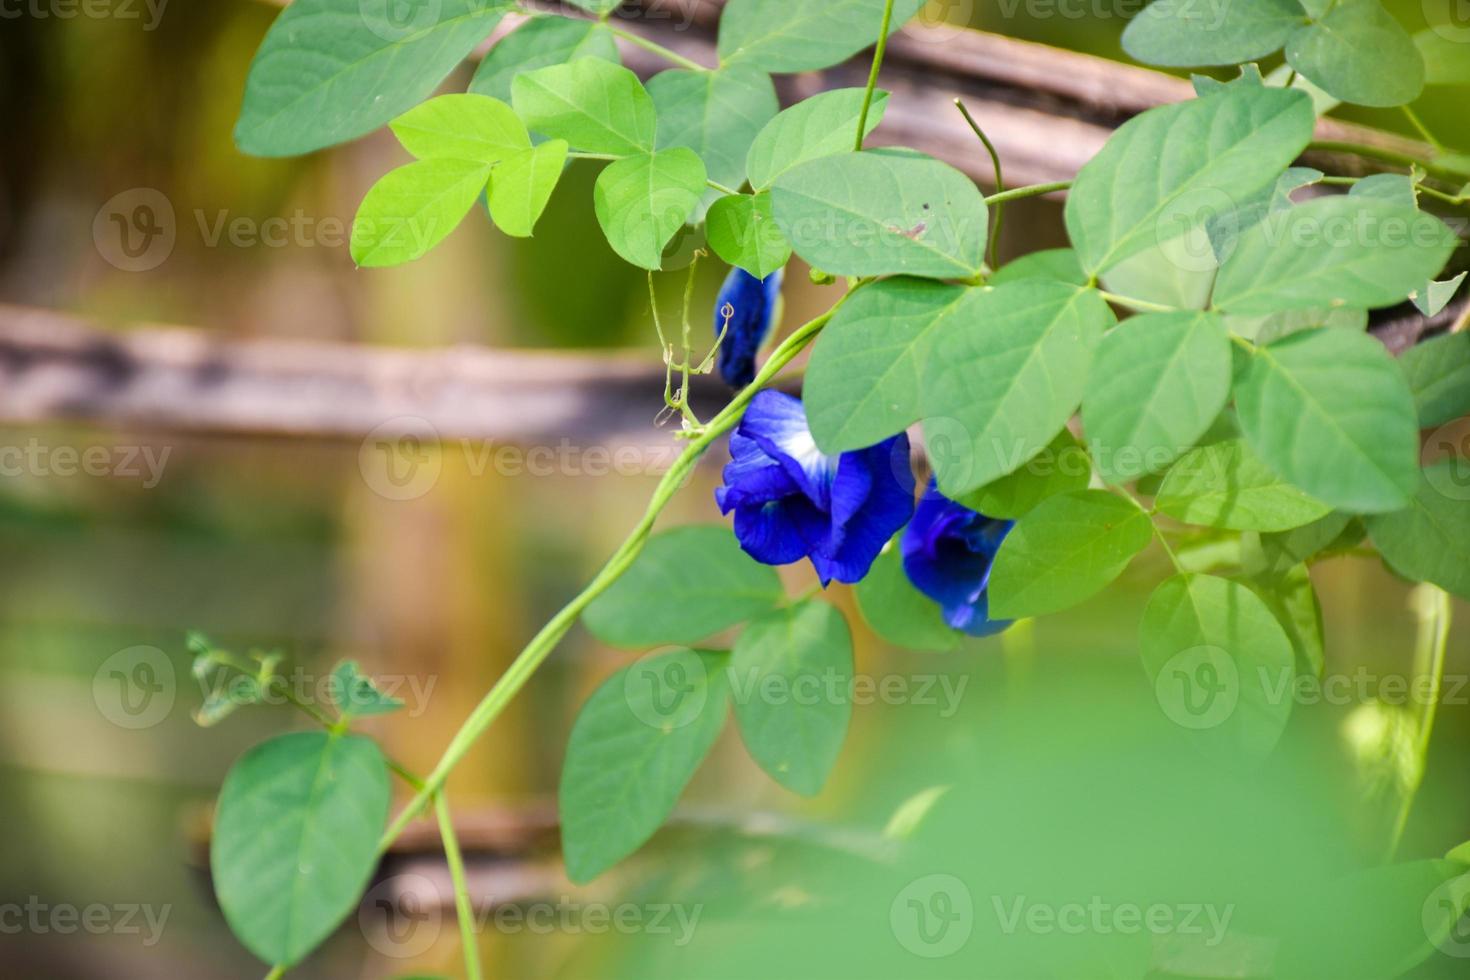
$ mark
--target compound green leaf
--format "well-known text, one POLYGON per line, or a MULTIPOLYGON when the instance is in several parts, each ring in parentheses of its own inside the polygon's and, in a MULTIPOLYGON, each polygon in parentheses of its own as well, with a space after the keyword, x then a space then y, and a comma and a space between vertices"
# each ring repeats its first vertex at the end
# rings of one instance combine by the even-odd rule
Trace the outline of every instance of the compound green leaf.
POLYGON ((851 690, 854 667, 851 636, 843 616, 827 602, 811 601, 773 611, 751 622, 735 644, 729 669, 737 720, 743 741, 752 757, 773 779, 795 792, 809 796, 819 793, 837 760, 852 716, 851 690))
POLYGON ((997 554, 989 584, 990 613, 993 618, 1015 619, 1060 611, 1082 602, 1110 584, 1153 539, 1151 518, 1131 502, 1102 490, 1081 490, 1049 497, 1017 522, 997 554))
POLYGON ((354 261, 361 267, 383 267, 401 264, 422 257, 457 227, 484 191, 493 167, 480 161, 437 158, 414 162, 389 172, 370 189, 359 209, 352 229, 351 252, 354 261))
POLYGON ((858 605, 864 619, 872 630, 885 641, 903 649, 940 652, 950 650, 958 643, 960 634, 945 623, 939 605, 916 589, 905 574, 898 538, 880 554, 869 572, 855 588, 858 605))
POLYGON ((770 76, 756 69, 736 66, 706 73, 680 69, 662 72, 649 81, 648 90, 658 113, 658 148, 685 147, 694 150, 706 164, 709 179, 737 190, 746 180, 746 159, 753 141, 779 110, 779 102, 770 76))
POLYGON ((305 732, 276 737, 251 749, 233 766, 221 789, 210 847, 210 862, 216 894, 232 931, 251 952, 269 964, 295 965, 321 942, 353 911, 378 862, 377 844, 387 821, 390 798, 389 775, 385 760, 373 740, 358 736, 305 732))
MULTIPOLYGON (((767 123, 750 146, 746 164, 747 175, 752 187, 758 190, 767 189, 786 171, 809 161, 851 151, 865 95, 865 89, 849 88, 825 92, 803 101, 781 112, 767 123)), ((866 126, 868 134, 880 124, 887 106, 888 92, 875 91, 866 126)))
POLYGON ((910 275, 932 278, 975 278, 982 269, 989 220, 983 198, 973 182, 957 170, 930 157, 909 150, 878 150, 823 157, 786 171, 772 189, 775 215, 793 243, 796 253, 811 264, 832 274, 849 276, 910 275))
POLYGON ((578 151, 623 155, 651 152, 656 147, 657 115, 653 101, 637 77, 625 67, 597 58, 585 58, 566 64, 560 64, 516 75, 512 85, 512 102, 517 113, 530 129, 548 137, 564 139, 578 151))
POLYGON ((405 22, 389 0, 295 0, 276 19, 252 62, 234 139, 242 152, 272 157, 302 154, 365 135, 427 98, 452 69, 489 35, 511 4, 494 0, 450 0, 417 6, 405 22))
POLYGON ((1233 314, 1269 314, 1288 309, 1350 308, 1371 309, 1397 304, 1428 283, 1444 266, 1457 244, 1456 236, 1439 218, 1405 205, 1370 196, 1337 196, 1314 200, 1274 214, 1241 235, 1221 269, 1214 293, 1214 306, 1233 314))
MULTIPOLYGON (((730 0, 721 16, 718 49, 722 64, 747 64, 772 73, 791 73, 816 70, 832 66, 875 44, 883 21, 885 0, 832 0, 794 4, 787 0, 730 0)), ((896 0, 890 30, 897 31, 917 13, 925 0, 896 0)))
POLYGON ((1246 438, 1259 456, 1283 478, 1325 503, 1352 513, 1374 513, 1403 509, 1417 484, 1418 428, 1412 397, 1401 372, 1379 342, 1370 336, 1349 331, 1321 329, 1295 334, 1273 345, 1256 348, 1236 391, 1238 417, 1246 438))
POLYGON ((568 144, 561 140, 551 140, 509 156, 492 170, 488 191, 488 205, 495 224, 505 233, 514 237, 530 237, 563 173, 569 150, 568 144))
POLYGON ((712 205, 706 217, 706 235, 711 248, 727 263, 744 269, 757 278, 764 279, 786 265, 793 251, 774 219, 770 194, 762 192, 754 195, 732 195, 721 198, 712 205))
POLYGON ((685 147, 626 157, 607 166, 599 176, 594 189, 594 203, 597 216, 608 241, 619 255, 634 265, 651 270, 661 269, 663 250, 692 216, 706 187, 706 169, 697 154, 685 147))
POLYGON ((1120 484, 1147 473, 1156 472, 1190 449, 1225 407, 1231 384, 1232 357, 1229 340, 1219 315, 1207 313, 1161 313, 1132 317, 1102 338, 1083 398, 1082 417, 1092 455, 1105 479, 1120 484))
POLYGON ((1085 489, 1090 485, 1093 467, 1086 450, 1069 429, 1064 428, 1047 447, 1017 470, 963 496, 958 502, 986 516, 1013 520, 1023 517, 1045 500, 1059 494, 1085 489))
POLYGON ((572 729, 560 778, 559 801, 563 850, 568 875, 574 882, 587 883, 646 843, 673 810, 675 804, 722 729, 728 710, 727 655, 683 649, 641 660, 610 677, 585 703, 572 729))
POLYGON ((1280 50, 1293 31, 1305 23, 1305 13, 1296 0, 1236 0, 1223 4, 1200 3, 1196 0, 1156 0, 1130 22, 1122 37, 1123 48, 1134 58, 1148 64, 1177 67, 1213 65, 1235 65, 1259 59, 1280 50))
POLYGON ((676 529, 651 538, 631 568, 585 611, 584 621, 590 631, 611 645, 627 648, 651 647, 661 644, 689 644, 767 611, 784 597, 776 571, 747 556, 727 527, 701 525, 676 529))
POLYGON ((410 110, 392 122, 391 129, 405 149, 419 159, 448 158, 496 163, 531 147, 529 134, 510 106, 498 100, 476 94, 449 94, 434 98, 410 110))
POLYGON ((498 42, 483 59, 470 84, 469 91, 507 101, 512 98, 513 82, 517 75, 590 57, 618 63, 619 55, 614 38, 608 25, 594 21, 561 17, 537 17, 529 20, 498 42))
POLYGON ((1410 103, 1420 95, 1425 83, 1425 63, 1411 36, 1383 7, 1378 0, 1339 0, 1321 19, 1299 28, 1286 43, 1286 58, 1293 68, 1337 99, 1362 105, 1388 107, 1410 103))
POLYGON ((1464 598, 1470 598, 1470 465, 1461 459, 1450 459, 1428 466, 1420 476, 1415 494, 1409 506, 1397 512, 1369 516, 1365 519, 1371 539, 1390 566, 1398 573, 1414 581, 1428 581, 1464 598))
POLYGON ((1410 348, 1401 355, 1399 362, 1413 395, 1420 425, 1425 428, 1437 427, 1470 413, 1470 333, 1463 332, 1439 336, 1410 348))
POLYGON ((1121 126, 1102 149, 1080 172, 1067 199, 1065 216, 1068 233, 1085 270, 1095 275, 1150 247, 1181 242, 1178 260, 1188 265, 1192 256, 1209 257, 1206 227, 1211 216, 1230 213, 1275 181, 1311 141, 1316 119, 1310 98, 1301 92, 1255 86, 1232 85, 1199 99, 1149 110, 1121 126))
POLYGON ((1025 279, 982 291, 966 304, 965 316, 937 334, 927 350, 921 384, 921 402, 926 446, 942 492, 953 499, 1015 471, 1048 445, 1066 424, 1080 402, 1096 350, 1104 330, 1115 321, 1112 312, 1095 291, 1041 279, 1025 279))
POLYGON ((1156 505, 1161 512, 1189 524, 1236 530, 1282 532, 1317 521, 1331 512, 1331 508, 1281 479, 1241 440, 1231 440, 1192 450, 1170 469, 1156 496, 1156 505))

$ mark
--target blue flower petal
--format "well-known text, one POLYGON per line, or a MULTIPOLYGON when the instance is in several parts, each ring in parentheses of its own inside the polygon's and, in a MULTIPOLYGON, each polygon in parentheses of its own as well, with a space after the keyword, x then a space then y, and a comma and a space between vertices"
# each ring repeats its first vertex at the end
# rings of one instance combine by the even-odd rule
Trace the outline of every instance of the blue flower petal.
MULTIPOLYGON (((859 509, 854 510, 841 525, 837 525, 837 508, 833 510, 833 529, 826 546, 814 551, 813 562, 825 578, 852 584, 863 579, 888 541, 913 516, 915 484, 909 464, 909 443, 907 435, 901 434, 868 449, 843 455, 841 467, 844 472, 851 466, 863 471, 869 489, 859 509)), ((837 484, 844 482, 840 475, 837 484)))
POLYGON ((949 625, 976 636, 986 636, 1003 630, 1010 622, 989 620, 987 589, 994 558, 1014 522, 988 518, 941 495, 931 481, 902 540, 903 564, 907 575, 916 588, 939 604, 949 625))
POLYGON ((786 501, 738 507, 735 511, 734 530, 743 550, 757 560, 770 565, 790 564, 805 558, 809 549, 802 529, 809 527, 814 516, 802 508, 814 510, 804 498, 794 497, 786 501))
POLYGON ((756 358, 772 327, 784 273, 780 269, 762 281, 739 268, 731 270, 717 297, 714 315, 714 331, 717 338, 724 332, 718 355, 718 366, 721 377, 732 387, 742 388, 753 382, 756 372, 756 358), (731 314, 726 328, 726 311, 731 314))
POLYGON ((731 462, 723 469, 724 485, 716 490, 716 498, 722 512, 727 514, 736 507, 769 502, 800 493, 800 489, 781 464, 762 450, 759 443, 742 435, 738 431, 730 437, 731 462))
POLYGON ((814 505, 825 512, 831 509, 831 486, 836 474, 838 458, 825 455, 817 447, 808 425, 804 407, 800 399, 768 388, 760 392, 753 398, 738 429, 740 434, 756 441, 765 452, 780 463, 814 505))

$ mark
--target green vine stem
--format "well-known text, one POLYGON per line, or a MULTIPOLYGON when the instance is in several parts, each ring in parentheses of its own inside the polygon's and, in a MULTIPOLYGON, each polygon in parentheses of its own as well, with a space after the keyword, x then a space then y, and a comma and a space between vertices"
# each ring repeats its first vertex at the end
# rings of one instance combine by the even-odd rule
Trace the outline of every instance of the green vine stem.
POLYGON ((984 198, 985 203, 991 206, 1004 203, 1009 201, 1061 192, 1069 190, 1072 185, 1072 181, 1060 181, 1023 186, 996 193, 984 198))
POLYGON ((817 336, 855 290, 850 289, 830 310, 800 327, 775 350, 752 383, 740 392, 686 447, 658 485, 641 520, 589 584, 569 602, 537 633, 463 723, 420 789, 385 832, 378 846, 381 854, 442 789, 450 773, 531 678, 592 601, 600 595, 624 574, 641 552, 658 518, 705 452, 740 421, 748 404, 817 336))
POLYGON ((434 799, 436 814, 447 863, 450 871, 461 938, 467 980, 483 980, 475 927, 473 906, 468 889, 464 864, 453 824, 452 814, 445 794, 441 791, 436 793, 434 799))
POLYGON ((1443 683, 1448 639, 1452 616, 1452 607, 1448 593, 1437 587, 1426 583, 1418 586, 1412 594, 1412 606, 1418 618, 1418 629, 1414 661, 1414 679, 1428 678, 1427 697, 1417 707, 1416 734, 1410 779, 1404 787, 1400 804, 1386 852, 1388 862, 1393 860, 1401 844, 1425 771, 1429 746, 1437 714, 1443 683))
POLYGON ((883 16, 857 128, 855 151, 861 152, 864 146, 870 110, 886 49, 888 37, 891 29, 895 0, 887 0, 883 16))
MULTIPOLYGON (((954 103, 961 115, 988 152, 993 163, 996 193, 998 197, 1006 192, 1002 162, 997 150, 961 99, 955 98, 954 103)), ((992 269, 998 268, 996 257, 996 252, 1002 223, 1004 198, 994 205, 994 215, 991 220, 987 248, 988 261, 992 269)))

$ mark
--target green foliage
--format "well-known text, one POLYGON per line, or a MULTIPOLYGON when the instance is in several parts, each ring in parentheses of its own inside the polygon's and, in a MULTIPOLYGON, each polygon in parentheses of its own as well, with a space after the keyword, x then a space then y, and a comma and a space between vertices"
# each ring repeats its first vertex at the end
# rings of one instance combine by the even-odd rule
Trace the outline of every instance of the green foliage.
POLYGON ((473 160, 437 158, 418 161, 391 171, 375 184, 364 198, 353 225, 351 241, 352 259, 361 267, 379 267, 397 265, 422 257, 456 228, 484 192, 493 165, 473 160))
MULTIPOLYGON (((748 179, 755 190, 766 190, 786 171, 815 159, 850 152, 865 96, 864 89, 848 88, 824 92, 782 111, 765 125, 749 148, 746 164, 748 179)), ((875 92, 866 126, 869 133, 882 121, 888 102, 888 93, 875 92)))
POLYGON ((939 606, 913 586, 904 572, 900 548, 896 539, 879 557, 868 574, 855 588, 857 601, 864 620, 875 633, 891 644, 902 649, 940 652, 952 649, 958 642, 959 634, 944 622, 939 606))
POLYGON ((705 163, 709 179, 735 189, 746 180, 746 159, 753 141, 780 108, 770 76, 752 68, 735 66, 708 73, 679 69, 662 72, 649 81, 648 91, 656 107, 658 119, 658 148, 685 147, 695 151, 705 163))
POLYGON ((1111 583, 1152 540, 1153 528, 1148 515, 1131 502, 1102 490, 1077 490, 1049 497, 1020 519, 999 550, 990 579, 990 614, 999 618, 1018 618, 1060 611, 1082 602, 1111 583))
POLYGON ((1135 59, 1150 64, 1181 67, 1204 65, 1232 65, 1261 58, 1279 50, 1290 35, 1303 24, 1304 14, 1296 0, 1233 0, 1225 4, 1203 4, 1193 0, 1156 0, 1130 22, 1122 38, 1123 47, 1135 59))
POLYGON ((730 691, 726 670, 728 654, 679 650, 641 660, 611 676, 587 701, 572 728, 558 794, 563 850, 568 876, 577 883, 589 881, 646 843, 665 820, 722 729, 727 714, 730 691))
POLYGON ((661 269, 663 250, 693 214, 706 187, 706 172, 700 157, 688 148, 677 148, 627 157, 606 167, 597 180, 594 197, 597 218, 609 243, 618 254, 634 265, 651 270, 661 269))
POLYGON ((341 663, 333 670, 334 697, 339 714, 345 718, 371 716, 392 713, 404 707, 404 701, 383 692, 370 677, 362 674, 357 661, 348 660, 341 663))
POLYGON ((211 870, 219 903, 236 937, 259 958, 270 964, 294 965, 335 929, 354 908, 377 863, 377 844, 387 819, 389 802, 388 768, 376 744, 367 738, 315 732, 281 735, 250 750, 232 768, 220 793, 211 845, 211 870))
POLYGON ((1413 396, 1420 426, 1427 428, 1439 426, 1470 413, 1470 333, 1460 332, 1431 339, 1404 352, 1399 361, 1413 396))
POLYGON ((735 711, 742 738, 750 754, 773 779, 795 792, 810 796, 820 792, 838 756, 850 722, 853 667, 852 640, 846 623, 838 611, 824 602, 808 601, 767 613, 751 622, 735 645, 730 661, 731 683, 736 694, 735 711))
MULTIPOLYGON (((883 19, 885 0, 824 0, 820 3, 791 4, 788 0, 730 0, 721 19, 718 50, 722 63, 752 66, 768 72, 787 73, 817 70, 839 63, 874 43, 883 19)), ((925 0, 896 0, 891 28, 895 32, 917 13, 925 0)))
POLYGON ((498 42, 483 59, 470 84, 469 91, 507 101, 512 98, 513 82, 517 75, 590 57, 616 63, 620 59, 614 37, 606 24, 593 21, 556 17, 542 17, 529 20, 498 42))
POLYGON ((1368 516, 1365 520, 1373 543, 1393 569, 1411 580, 1431 582, 1461 597, 1470 598, 1470 497, 1470 464, 1458 459, 1442 461, 1427 468, 1419 475, 1414 496, 1406 508, 1395 512, 1368 516))
POLYGON ((624 155, 652 152, 655 148, 658 119, 655 104, 635 74, 622 66, 596 58, 585 58, 516 75, 512 84, 512 102, 517 113, 530 129, 548 137, 565 139, 575 151, 624 155))
POLYGON ((568 144, 561 140, 550 140, 532 148, 519 151, 498 163, 492 172, 487 193, 487 203, 494 222, 505 234, 515 237, 530 237, 563 173, 569 150, 568 144))
POLYGON ((961 497, 959 502, 978 512, 994 518, 1015 519, 1023 517, 1043 501, 1059 494, 1086 489, 1091 481, 1093 464, 1086 450, 1069 429, 1064 428, 1048 446, 1017 470, 961 497))
POLYGON ((1281 479, 1251 449, 1244 440, 1230 440, 1194 450, 1179 461, 1166 476, 1155 500, 1159 511, 1186 523, 1226 529, 1271 532, 1283 532, 1317 521, 1331 512, 1331 508, 1281 479))
POLYGON ((391 129, 403 147, 419 159, 447 158, 493 164, 532 148, 527 130, 510 106, 501 101, 484 96, 471 94, 452 94, 437 97, 410 110, 392 122, 391 129))
POLYGON ((982 196, 974 184, 958 170, 915 151, 886 149, 824 157, 787 170, 776 181, 772 191, 776 217, 788 231, 796 253, 811 264, 833 274, 853 276, 908 275, 944 279, 973 279, 982 271, 989 217, 982 196))
POLYGON ((1414 42, 1425 64, 1425 80, 1428 85, 1470 85, 1470 60, 1465 57, 1464 44, 1431 27, 1414 35, 1414 42))
POLYGON ((1026 278, 1042 278, 1082 286, 1088 285, 1088 276, 1081 268, 1076 252, 1071 249, 1049 249, 1027 254, 1005 264, 988 279, 989 284, 996 286, 1026 278))
POLYGON ((730 264, 741 268, 763 280, 787 264, 792 253, 791 247, 782 234, 774 218, 770 193, 762 192, 754 195, 730 195, 719 199, 710 208, 706 218, 707 237, 710 246, 718 256, 730 264))
POLYGON ((607 592, 589 606, 584 617, 587 627, 602 640, 616 647, 639 648, 667 644, 688 644, 769 610, 783 597, 780 582, 774 571, 746 556, 729 530, 718 526, 694 526, 675 529, 650 539, 638 560, 607 592))
POLYGON ((1410 36, 1377 0, 1338 0, 1323 17, 1293 33, 1286 46, 1286 59, 1295 69, 1340 100, 1371 106, 1395 106, 1411 102, 1421 93, 1425 82, 1425 64, 1410 36))

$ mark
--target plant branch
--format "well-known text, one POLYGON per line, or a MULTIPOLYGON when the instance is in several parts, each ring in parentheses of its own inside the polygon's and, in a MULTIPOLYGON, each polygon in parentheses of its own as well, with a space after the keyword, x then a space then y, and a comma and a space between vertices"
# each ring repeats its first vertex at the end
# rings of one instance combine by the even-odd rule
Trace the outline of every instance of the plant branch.
POLYGON ((1060 181, 1022 186, 1008 191, 1001 191, 985 197, 984 201, 988 206, 992 206, 1014 200, 1050 194, 1068 190, 1072 185, 1072 181, 1060 181))
POLYGON ((854 151, 861 152, 864 146, 870 109, 886 50, 895 4, 894 0, 887 0, 882 19, 879 37, 877 41, 858 124, 854 151))
POLYGON ((475 928, 474 911, 468 888, 464 864, 446 795, 440 791, 435 793, 435 809, 446 858, 451 876, 465 964, 466 980, 483 980, 475 928))
POLYGON ((1425 583, 1417 587, 1413 594, 1413 604, 1419 621, 1414 662, 1415 678, 1427 677, 1430 681, 1427 696, 1418 707, 1412 778, 1404 790, 1387 850, 1387 860, 1392 861, 1402 841, 1424 774, 1429 746, 1440 700, 1444 674, 1448 636, 1452 617, 1452 609, 1448 594, 1435 586, 1425 583))
MULTIPOLYGON (((1001 159, 995 147, 961 99, 955 98, 954 103, 972 130, 985 147, 992 161, 995 177, 996 196, 999 197, 1005 193, 1004 179, 1001 159)), ((987 246, 988 261, 992 269, 996 268, 996 251, 1004 210, 1005 199, 1003 198, 996 203, 994 217, 990 224, 989 238, 987 246)))

